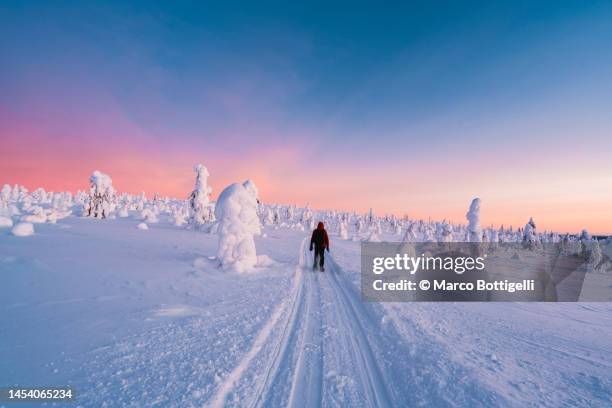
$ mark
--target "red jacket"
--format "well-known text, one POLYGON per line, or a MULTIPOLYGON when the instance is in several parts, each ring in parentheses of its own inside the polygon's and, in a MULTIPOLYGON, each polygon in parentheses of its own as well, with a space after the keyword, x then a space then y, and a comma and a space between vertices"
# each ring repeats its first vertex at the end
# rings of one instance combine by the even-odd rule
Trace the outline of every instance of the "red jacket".
POLYGON ((327 233, 322 222, 319 222, 317 228, 313 231, 310 243, 310 249, 313 250, 313 245, 318 249, 327 249, 329 252, 329 241, 327 233))

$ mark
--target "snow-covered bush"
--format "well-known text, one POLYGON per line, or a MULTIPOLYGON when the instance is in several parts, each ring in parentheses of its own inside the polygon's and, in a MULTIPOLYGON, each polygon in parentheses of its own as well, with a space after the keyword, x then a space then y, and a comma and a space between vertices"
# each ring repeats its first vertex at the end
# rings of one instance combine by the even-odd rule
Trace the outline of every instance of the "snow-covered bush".
POLYGON ((141 211, 140 215, 141 219, 148 223, 155 223, 159 222, 157 215, 151 208, 145 208, 141 211))
POLYGON ((127 218, 129 215, 129 206, 126 202, 121 208, 119 211, 118 216, 121 218, 127 218))
POLYGON ((193 169, 197 173, 195 187, 190 196, 189 199, 191 211, 190 223, 197 227, 201 226, 204 224, 214 221, 214 216, 210 199, 212 188, 208 186, 208 181, 209 173, 206 167, 201 164, 197 164, 193 169))
POLYGON ((243 272, 251 270, 257 263, 257 257, 254 239, 254 235, 260 235, 260 220, 257 213, 258 199, 258 192, 256 186, 251 180, 247 180, 243 184, 235 183, 225 188, 219 196, 215 206, 215 216, 217 220, 217 232, 219 236, 219 244, 217 256, 223 268, 243 272))
POLYGON ((3 216, 0 216, 0 228, 9 228, 13 226, 13 223, 11 218, 3 216))
POLYGON ((31 214, 22 217, 22 221, 32 223, 45 223, 47 220, 47 216, 44 211, 42 207, 36 206, 34 206, 30 208, 30 210, 31 214))
POLYGON ((83 215, 85 216, 97 218, 105 218, 109 216, 111 211, 114 209, 115 191, 113 187, 111 178, 107 175, 96 170, 90 178, 90 190, 88 198, 85 204, 83 215))
POLYGON ((367 237, 362 241, 367 242, 381 242, 381 240, 375 229, 372 229, 367 237))
POLYGON ((34 227, 32 223, 24 222, 22 222, 17 224, 12 228, 11 233, 15 236, 20 237, 24 237, 29 236, 34 234, 34 227))
POLYGON ((188 213, 188 209, 184 206, 180 206, 180 207, 175 209, 173 215, 173 217, 174 225, 180 227, 186 224, 187 222, 188 213))

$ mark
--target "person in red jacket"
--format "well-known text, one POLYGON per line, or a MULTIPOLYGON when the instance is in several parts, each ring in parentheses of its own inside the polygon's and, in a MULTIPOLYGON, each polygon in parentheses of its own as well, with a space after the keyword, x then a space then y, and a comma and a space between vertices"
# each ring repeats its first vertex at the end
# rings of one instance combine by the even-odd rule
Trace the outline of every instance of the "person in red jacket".
POLYGON ((317 262, 317 258, 319 258, 319 265, 322 272, 324 271, 324 252, 326 249, 329 253, 329 241, 327 233, 324 227, 323 222, 319 222, 317 228, 313 231, 310 243, 310 251, 312 251, 314 246, 315 253, 314 254, 314 259, 313 270, 316 270, 317 262))

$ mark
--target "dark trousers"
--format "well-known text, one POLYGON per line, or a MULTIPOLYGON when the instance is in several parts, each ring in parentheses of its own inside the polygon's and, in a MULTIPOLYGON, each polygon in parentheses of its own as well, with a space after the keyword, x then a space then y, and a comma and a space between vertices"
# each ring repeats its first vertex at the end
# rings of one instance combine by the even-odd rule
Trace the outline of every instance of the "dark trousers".
POLYGON ((316 266, 317 258, 319 259, 319 266, 322 268, 324 265, 324 256, 325 248, 322 247, 320 248, 316 246, 315 245, 314 262, 313 266, 316 266))

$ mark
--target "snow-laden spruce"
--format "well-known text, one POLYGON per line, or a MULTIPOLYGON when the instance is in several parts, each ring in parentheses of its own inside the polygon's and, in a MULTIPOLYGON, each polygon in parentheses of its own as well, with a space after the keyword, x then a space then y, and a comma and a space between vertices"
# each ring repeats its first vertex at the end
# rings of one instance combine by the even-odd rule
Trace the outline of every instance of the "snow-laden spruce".
POLYGON ((480 222, 480 198, 474 198, 471 203, 469 210, 466 215, 466 219, 468 220, 468 242, 482 242, 482 232, 480 222))
POLYGON ((339 225, 339 237, 344 240, 347 240, 348 238, 348 233, 347 226, 345 223, 341 221, 339 225))
POLYGON ((190 196, 189 199, 191 211, 190 222, 194 226, 199 227, 207 223, 214 221, 214 216, 210 200, 210 196, 212 189, 208 184, 209 173, 206 167, 201 164, 197 164, 194 168, 194 170, 197 174, 195 183, 195 187, 190 196))
POLYGON ((97 218, 107 218, 114 209, 115 191, 112 185, 112 179, 107 175, 97 170, 95 170, 90 178, 90 190, 89 195, 85 204, 83 215, 85 216, 97 218))
POLYGON ((446 242, 444 243, 452 242, 452 229, 449 223, 445 220, 439 225, 439 230, 437 234, 438 243, 439 242, 446 242))
POLYGON ((174 225, 180 227, 181 227, 187 223, 187 219, 189 212, 189 208, 183 205, 179 205, 181 206, 176 206, 173 210, 173 217, 174 225))
POLYGON ((524 246, 530 249, 533 249, 541 247, 541 242, 537 235, 536 230, 536 226, 534 221, 531 216, 525 227, 523 233, 523 239, 522 241, 524 246))
POLYGON ((215 216, 217 220, 217 233, 219 237, 219 243, 217 257, 224 269, 230 269, 239 272, 247 272, 257 265, 257 257, 254 236, 261 233, 260 220, 257 213, 258 199, 258 191, 255 185, 250 179, 242 184, 238 183, 231 184, 222 191, 217 200, 215 207, 215 216))

